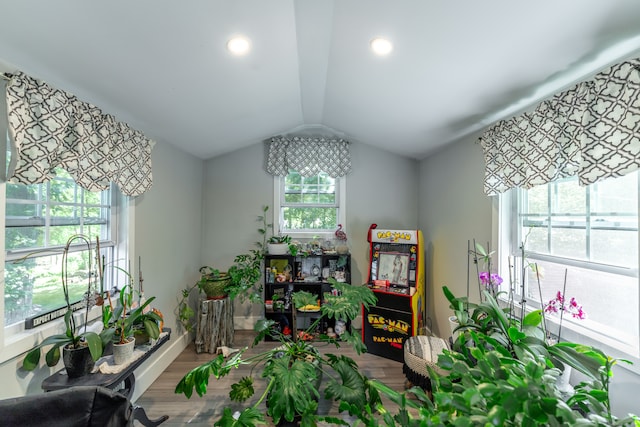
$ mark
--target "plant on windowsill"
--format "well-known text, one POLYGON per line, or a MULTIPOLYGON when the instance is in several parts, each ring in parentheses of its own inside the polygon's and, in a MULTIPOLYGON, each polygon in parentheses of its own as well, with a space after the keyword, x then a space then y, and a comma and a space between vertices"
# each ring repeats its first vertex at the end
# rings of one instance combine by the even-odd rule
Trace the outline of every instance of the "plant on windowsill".
MULTIPOLYGON (((56 365, 60 358, 60 350, 62 346, 63 360, 69 377, 77 377, 87 374, 93 369, 95 361, 102 355, 103 347, 101 337, 94 332, 87 331, 88 314, 95 296, 94 288, 90 273, 88 277, 87 291, 85 295, 86 306, 85 310, 84 331, 79 332, 70 302, 69 291, 68 264, 68 254, 73 242, 80 239, 86 245, 89 252, 91 252, 91 246, 90 239, 84 235, 73 235, 68 239, 63 251, 61 277, 66 306, 66 312, 64 316, 65 333, 52 335, 46 338, 38 345, 27 353, 22 364, 22 368, 28 371, 34 370, 39 364, 42 348, 51 345, 45 356, 46 364, 51 367, 56 365)), ((91 271, 91 257, 89 257, 88 271, 91 271)))
MULTIPOLYGON (((267 412, 275 424, 284 421, 291 422, 299 418, 302 425, 314 425, 318 421, 335 422, 336 418, 317 415, 318 400, 321 395, 320 380, 323 373, 329 376, 323 396, 340 402, 340 411, 348 411, 351 415, 366 411, 367 405, 374 405, 379 401, 377 393, 371 391, 367 379, 358 370, 356 362, 349 357, 321 353, 318 349, 319 344, 340 346, 341 341, 324 335, 317 336, 313 342, 298 339, 299 334, 284 335, 275 328, 275 322, 263 319, 256 324, 257 335, 252 346, 258 345, 267 334, 279 341, 280 346, 245 358, 246 347, 226 361, 221 355, 187 373, 178 384, 175 391, 191 397, 194 390, 200 397, 206 393, 210 374, 219 379, 227 375, 233 369, 245 364, 252 365, 252 376, 243 378, 231 387, 230 396, 232 401, 245 402, 254 396, 254 382, 257 376, 267 381, 266 389, 251 406, 234 415, 230 408, 225 408, 222 418, 214 425, 252 426, 265 423, 267 417, 257 409, 266 400, 267 412)), ((376 301, 375 294, 366 286, 351 285, 330 279, 331 285, 338 291, 338 295, 325 294, 325 300, 320 309, 322 315, 299 335, 311 337, 323 317, 347 322, 360 314, 362 305, 369 309, 376 301)), ((360 353, 366 350, 359 335, 345 331, 339 338, 360 353)), ((292 300, 300 309, 309 303, 309 299, 303 295, 298 298, 295 293, 292 300)))
POLYGON ((122 288, 119 295, 119 305, 115 309, 111 307, 114 321, 111 326, 114 330, 113 341, 113 356, 115 364, 124 364, 131 358, 135 344, 135 330, 141 326, 149 337, 153 339, 157 339, 160 333, 158 322, 162 320, 155 312, 151 311, 145 312, 145 310, 156 297, 152 297, 143 302, 143 304, 133 308, 134 304, 134 290, 131 282, 122 288))

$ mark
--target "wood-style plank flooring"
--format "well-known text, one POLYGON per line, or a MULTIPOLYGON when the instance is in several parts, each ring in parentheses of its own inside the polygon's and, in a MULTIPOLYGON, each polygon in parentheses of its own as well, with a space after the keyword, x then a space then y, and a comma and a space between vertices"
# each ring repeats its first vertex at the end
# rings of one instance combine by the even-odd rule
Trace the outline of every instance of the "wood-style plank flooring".
MULTIPOLYGON (((206 353, 196 354, 193 342, 180 355, 136 402, 145 409, 148 416, 153 419, 165 414, 170 417, 161 427, 168 427, 188 425, 199 426, 210 426, 219 419, 224 407, 230 405, 228 394, 232 384, 250 372, 250 367, 244 366, 234 371, 228 376, 219 380, 211 377, 206 395, 200 397, 195 393, 189 400, 182 394, 174 394, 175 386, 189 370, 211 359, 214 355, 206 353)), ((402 363, 371 354, 358 355, 350 348, 325 347, 320 350, 335 354, 344 354, 354 359, 367 377, 378 379, 396 390, 404 390, 405 377, 402 371, 402 363)), ((338 413, 337 403, 321 400, 319 406, 319 413, 339 416, 349 421, 348 415, 338 413)), ((254 336, 253 331, 236 331, 233 348, 240 348, 250 344, 254 336)), ((262 342, 256 348, 248 350, 247 355, 262 351, 269 346, 273 347, 278 344, 274 342, 262 342)), ((258 397, 264 390, 265 382, 258 378, 254 386, 258 397)), ((246 406, 233 403, 233 407, 242 408, 246 406)))

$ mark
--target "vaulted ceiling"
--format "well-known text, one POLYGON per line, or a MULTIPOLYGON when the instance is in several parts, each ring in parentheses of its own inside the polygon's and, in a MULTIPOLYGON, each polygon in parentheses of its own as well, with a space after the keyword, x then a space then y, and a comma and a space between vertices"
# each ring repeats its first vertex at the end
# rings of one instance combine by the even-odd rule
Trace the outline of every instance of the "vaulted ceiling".
POLYGON ((500 0, 188 0, 120 0, 98 1, 74 0, 0 0, 0 72, 22 71, 97 106, 154 139, 174 145, 205 160, 262 141, 274 135, 293 133, 329 133, 419 159, 447 144, 477 133, 498 119, 508 117, 624 58, 634 57, 640 50, 640 3, 636 0, 546 0, 526 1, 500 0), (229 37, 242 34, 251 40, 251 50, 244 56, 230 55, 225 46, 229 37), (372 54, 368 43, 375 37, 385 37, 394 45, 391 53, 383 58, 372 54))

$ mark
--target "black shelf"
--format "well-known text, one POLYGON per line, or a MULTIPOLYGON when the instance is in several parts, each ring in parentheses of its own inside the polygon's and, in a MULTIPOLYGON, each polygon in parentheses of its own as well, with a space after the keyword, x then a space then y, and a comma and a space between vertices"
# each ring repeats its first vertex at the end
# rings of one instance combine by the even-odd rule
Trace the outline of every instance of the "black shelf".
MULTIPOLYGON (((341 282, 349 282, 350 278, 351 260, 349 254, 323 254, 321 255, 298 256, 286 255, 265 255, 265 272, 264 277, 265 301, 273 300, 274 295, 278 295, 277 300, 283 301, 285 307, 281 309, 274 306, 270 308, 265 307, 265 318, 276 321, 281 332, 285 331, 286 326, 293 334, 298 330, 304 330, 322 314, 318 312, 300 312, 292 313, 291 294, 298 291, 306 291, 316 295, 321 305, 325 294, 333 290, 328 278, 332 277, 341 282), (275 275, 273 271, 275 267, 275 275)), ((328 327, 334 327, 333 320, 321 319, 318 332, 325 333, 328 327)))

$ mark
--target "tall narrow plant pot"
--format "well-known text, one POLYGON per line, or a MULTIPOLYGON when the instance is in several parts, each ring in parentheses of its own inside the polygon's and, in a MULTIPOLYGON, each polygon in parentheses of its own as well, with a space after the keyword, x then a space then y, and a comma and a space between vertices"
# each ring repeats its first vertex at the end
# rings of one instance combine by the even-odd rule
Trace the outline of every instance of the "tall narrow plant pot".
POLYGON ((86 345, 81 345, 80 347, 75 349, 68 346, 63 346, 63 362, 69 378, 77 378, 89 374, 93 370, 95 363, 91 355, 89 347, 86 345))
POLYGON ((135 339, 132 337, 128 338, 128 342, 124 344, 114 343, 113 348, 113 352, 114 364, 118 365, 127 363, 132 357, 135 343, 135 339))

